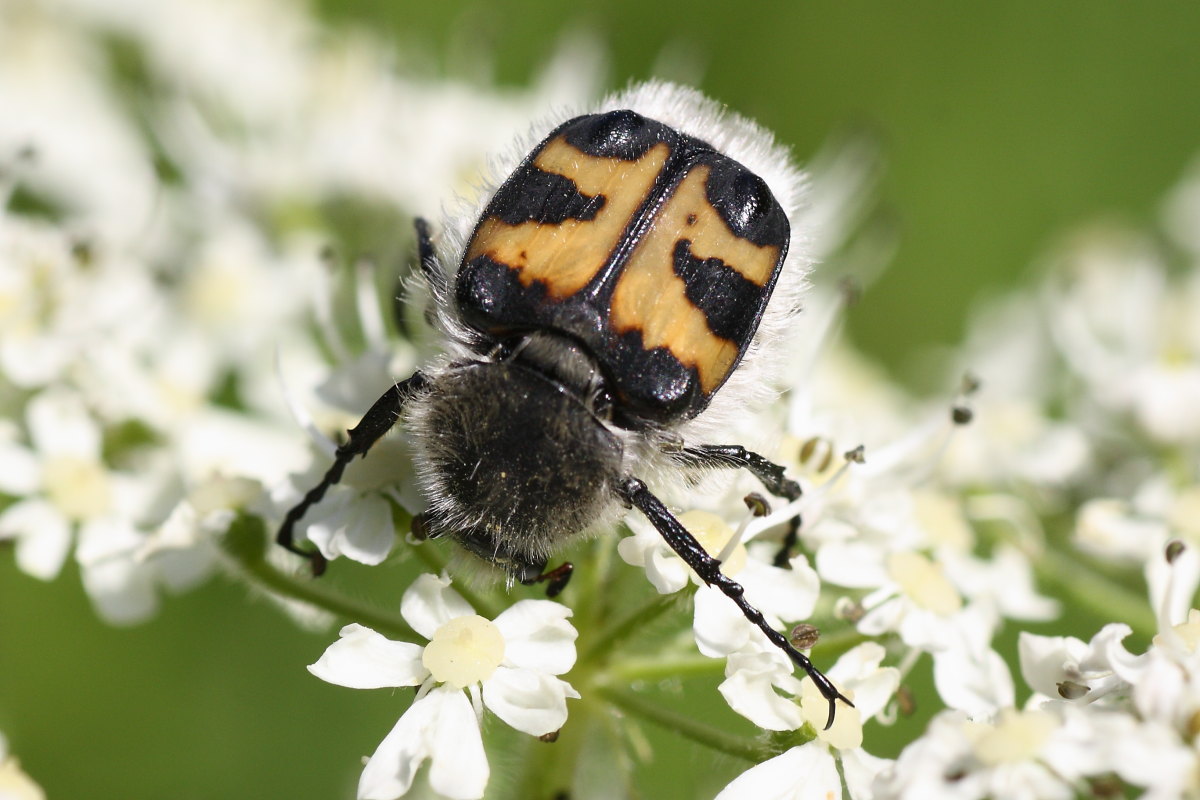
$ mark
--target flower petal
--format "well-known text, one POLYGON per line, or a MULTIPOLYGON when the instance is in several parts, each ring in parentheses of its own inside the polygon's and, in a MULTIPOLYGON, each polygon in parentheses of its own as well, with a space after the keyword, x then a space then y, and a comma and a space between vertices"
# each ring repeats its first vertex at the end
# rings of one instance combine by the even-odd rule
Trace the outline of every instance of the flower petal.
POLYGON ((38 395, 29 402, 26 414, 30 435, 36 450, 44 456, 72 456, 92 460, 99 459, 101 447, 101 434, 99 428, 87 411, 80 397, 73 392, 64 390, 49 390, 38 395))
POLYGON ((145 540, 145 536, 136 530, 128 521, 111 515, 86 522, 81 528, 75 555, 81 569, 82 582, 98 614, 112 625, 126 625, 143 622, 158 610, 157 570, 154 566, 136 557, 136 553, 145 540))
POLYGON ((749 559, 737 579, 744 585, 746 599, 766 615, 770 623, 799 621, 812 616, 820 591, 820 578, 802 554, 790 560, 788 569, 780 568, 756 559, 749 559))
POLYGON ((556 675, 569 671, 575 663, 576 655, 575 641, 579 632, 566 620, 573 613, 569 607, 547 600, 522 600, 500 614, 494 621, 505 641, 504 663, 510 666, 556 675))
POLYGON ((985 648, 979 652, 973 652, 963 647, 952 647, 945 650, 934 652, 934 683, 939 695, 948 707, 964 711, 973 718, 985 718, 1001 708, 1012 706, 1015 698, 1012 678, 1006 663, 993 649, 985 648))
POLYGON ((569 684, 554 677, 527 670, 499 667, 491 677, 483 683, 483 700, 489 709, 513 728, 538 737, 561 729, 567 718, 566 697, 580 697, 569 684))
POLYGON ((387 501, 377 494, 363 494, 347 487, 344 491, 330 493, 330 497, 313 509, 306 533, 307 538, 315 544, 326 558, 331 560, 343 555, 362 564, 378 565, 390 554, 396 538, 391 509, 387 501))
POLYGON ((429 674, 421 660, 423 648, 413 643, 392 641, 371 629, 357 624, 348 624, 339 633, 340 639, 329 646, 317 662, 308 667, 310 672, 325 681, 346 687, 364 689, 420 685, 429 674))
POLYGON ((477 721, 469 701, 461 691, 439 687, 412 704, 381 743, 369 760, 360 778, 358 792, 359 800, 393 800, 407 793, 420 766, 426 759, 431 759, 430 782, 435 790, 457 800, 475 800, 483 795, 490 774, 477 721))
POLYGON ((450 587, 451 581, 448 576, 438 576, 426 573, 418 577, 405 592, 401 604, 401 613, 404 619, 419 633, 429 640, 443 624, 454 618, 474 614, 474 609, 455 591, 450 587))
POLYGON ((891 760, 874 756, 859 748, 839 752, 847 791, 853 800, 871 800, 873 796, 872 786, 877 775, 895 762, 891 760))
POLYGON ((15 496, 22 496, 33 493, 40 487, 40 466, 34 454, 29 450, 13 442, 0 441, 0 491, 15 496))
POLYGON ((71 531, 69 521, 51 504, 39 498, 15 503, 0 514, 0 539, 16 538, 16 560, 19 568, 25 573, 42 580, 51 580, 57 576, 69 552, 71 543, 71 531))
POLYGON ((481 736, 478 719, 470 702, 462 692, 443 687, 430 693, 441 700, 437 718, 430 735, 430 784, 434 790, 454 800, 474 800, 483 796, 490 772, 481 736))
POLYGON ((754 625, 747 620, 738 607, 719 590, 708 586, 700 586, 694 596, 694 611, 693 632, 699 651, 708 657, 719 658, 741 650, 755 635, 760 635, 754 625))
POLYGON ((717 688, 734 711, 767 730, 795 730, 805 722, 801 710, 796 702, 779 694, 774 690, 777 684, 786 689, 798 690, 790 664, 780 652, 757 651, 737 653, 730 656, 726 669, 728 677, 717 688))
POLYGON ((813 742, 791 749, 750 769, 734 780, 717 796, 716 800, 832 800, 842 797, 841 781, 833 758, 824 746, 813 742))

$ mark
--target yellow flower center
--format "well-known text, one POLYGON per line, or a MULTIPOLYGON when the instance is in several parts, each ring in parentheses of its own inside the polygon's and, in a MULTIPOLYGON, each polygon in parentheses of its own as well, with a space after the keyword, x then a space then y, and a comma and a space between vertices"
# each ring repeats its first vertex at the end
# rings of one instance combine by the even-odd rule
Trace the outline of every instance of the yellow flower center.
MULTIPOLYGON (((801 711, 805 719, 817 733, 818 738, 830 746, 843 751, 860 747, 863 741, 863 721, 859 709, 838 703, 833 725, 826 731, 825 726, 828 719, 828 701, 810 679, 803 683, 800 699, 801 711)), ((852 700, 854 693, 839 686, 839 691, 852 700)))
POLYGON ((964 732, 971 743, 976 757, 985 765, 994 767, 1002 764, 1023 762, 1035 758, 1043 745, 1060 726, 1053 716, 1041 710, 1020 711, 1015 709, 1004 709, 995 725, 967 722, 964 732))
POLYGON ((969 552, 973 546, 974 538, 973 533, 964 515, 961 502, 945 494, 928 491, 923 491, 915 494, 915 513, 917 521, 932 544, 948 546, 959 552, 969 552))
MULTIPOLYGON (((1186 622, 1171 626, 1174 632, 1188 652, 1195 653, 1200 642, 1200 610, 1190 608, 1186 622)), ((1161 634, 1154 636, 1154 643, 1159 646, 1165 646, 1161 634)))
POLYGON ((954 587, 946 577, 941 566, 922 555, 910 552, 898 552, 888 556, 886 567, 890 576, 900 587, 904 594, 918 606, 941 616, 948 616, 960 610, 962 603, 962 598, 954 587))
POLYGON ((111 505, 111 489, 108 476, 102 465, 95 461, 72 456, 58 456, 49 459, 43 463, 43 486, 49 500, 65 515, 74 520, 84 520, 99 516, 107 512, 111 505))
POLYGON ((458 689, 488 680, 504 658, 505 644, 502 634, 492 622, 477 615, 467 615, 452 619, 440 627, 424 650, 421 661, 436 680, 458 689))
POLYGON ((1177 497, 1168 515, 1168 522, 1174 531, 1187 540, 1195 547, 1200 541, 1200 485, 1195 485, 1182 490, 1177 497))
POLYGON ((184 301, 190 316, 203 324, 219 327, 237 319, 243 309, 245 298, 252 292, 243 265, 218 256, 204 264, 194 274, 184 293, 184 301))
MULTIPOLYGON (((698 510, 692 510, 678 516, 680 522, 697 540, 707 553, 715 558, 720 554, 736 532, 720 517, 710 512, 698 510)), ((746 565, 747 555, 745 546, 739 542, 726 560, 722 562, 721 571, 728 576, 736 575, 746 565)))

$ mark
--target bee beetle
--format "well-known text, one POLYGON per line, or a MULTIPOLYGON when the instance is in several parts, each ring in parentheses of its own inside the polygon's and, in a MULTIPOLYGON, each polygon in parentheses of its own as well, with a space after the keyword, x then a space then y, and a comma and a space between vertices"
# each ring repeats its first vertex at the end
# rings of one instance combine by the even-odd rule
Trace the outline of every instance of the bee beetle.
POLYGON ((387 390, 352 430, 323 479, 288 512, 277 535, 279 545, 311 559, 315 574, 324 569, 324 557, 294 543, 295 526, 347 467, 400 420, 412 433, 418 482, 429 506, 415 521, 430 537, 447 537, 524 584, 548 581, 551 595, 563 588, 571 565, 545 570, 551 554, 578 537, 614 526, 629 509, 636 508, 704 582, 717 587, 815 682, 828 702, 831 725, 837 700, 851 702, 744 598, 743 587, 731 579, 643 481, 648 476, 716 468, 746 468, 774 495, 795 500, 801 488, 776 464, 741 446, 704 442, 719 417, 742 412, 748 394, 765 383, 749 366, 762 360, 792 314, 808 265, 788 252, 793 240, 789 219, 775 192, 794 208, 804 180, 765 131, 685 88, 649 83, 610 100, 605 110, 563 121, 539 142, 487 199, 471 230, 449 228, 447 249, 440 257, 423 220, 416 223, 420 272, 431 298, 431 317, 445 338, 446 355, 387 390), (781 280, 788 287, 782 308, 768 304, 781 280))

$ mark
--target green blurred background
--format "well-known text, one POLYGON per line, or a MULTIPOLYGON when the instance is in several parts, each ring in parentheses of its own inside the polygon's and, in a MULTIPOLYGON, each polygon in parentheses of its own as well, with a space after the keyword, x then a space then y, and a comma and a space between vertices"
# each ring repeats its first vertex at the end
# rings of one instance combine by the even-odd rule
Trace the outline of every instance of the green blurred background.
MULTIPOLYGON (((671 78, 698 74, 701 89, 762 122, 805 159, 838 131, 863 127, 877 134, 887 165, 879 200, 897 226, 901 243, 895 262, 854 310, 849 329, 858 344, 904 379, 919 352, 958 341, 973 301, 1025 278, 1036 255, 1074 225, 1103 217, 1151 223, 1163 195, 1200 147, 1200 7, 1193 3, 1015 2, 1002 4, 802 2, 772 4, 603 0, 582 4, 532 0, 510 3, 376 3, 323 1, 320 11, 332 20, 370 23, 439 73, 460 74, 490 62, 500 83, 521 84, 537 72, 567 32, 594 32, 609 54, 612 87, 666 70, 671 78)), ((224 580, 167 603, 156 620, 131 630, 112 629, 95 620, 73 570, 49 586, 19 574, 8 552, 0 556, 0 724, 18 757, 53 798, 351 797, 360 758, 377 744, 406 703, 405 696, 348 690, 323 684, 305 671, 333 636, 301 633, 268 604, 224 580)), ((645 728, 659 754, 694 766, 686 775, 649 775, 647 797, 707 797, 745 766, 645 728)), ((379 603, 396 603, 408 569, 345 570, 332 580, 379 603)), ((1085 633, 1103 621, 1079 619, 1072 623, 1085 633)), ((895 742, 872 748, 868 748, 894 755, 895 742)), ((731 727, 743 723, 725 710, 731 727)))

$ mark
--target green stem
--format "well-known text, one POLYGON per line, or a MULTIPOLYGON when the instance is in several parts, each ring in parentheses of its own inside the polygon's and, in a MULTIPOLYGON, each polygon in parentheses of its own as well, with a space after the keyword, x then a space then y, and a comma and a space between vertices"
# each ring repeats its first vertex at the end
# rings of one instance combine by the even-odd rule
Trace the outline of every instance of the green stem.
POLYGON ((607 659, 607 653, 614 651, 616 646, 677 605, 675 595, 656 595, 650 601, 635 609, 599 633, 595 638, 590 640, 578 659, 580 663, 589 664, 607 659))
POLYGON ((528 736, 523 752, 521 780, 512 783, 512 791, 505 794, 515 800, 540 800, 561 797, 570 792, 577 763, 583 754, 584 743, 589 727, 593 722, 591 710, 595 703, 581 702, 572 704, 568 723, 560 730, 557 740, 553 742, 542 742, 528 736))
POLYGON ((1089 608, 1102 618, 1126 622, 1136 633, 1151 638, 1157 630, 1157 621, 1146 597, 1140 593, 1132 591, 1119 583, 1090 568, 1076 556, 1070 556, 1054 549, 1047 549, 1034 563, 1038 577, 1045 583, 1061 589, 1063 594, 1089 608))
MULTIPOLYGON (((711 658, 698 654, 671 657, 656 656, 623 658, 605 667, 605 674, 611 678, 629 683, 636 681, 654 681, 672 678, 713 676, 723 674, 726 662, 723 658, 711 658)), ((812 651, 814 660, 821 662, 832 662, 849 650, 870 638, 851 628, 821 639, 812 651)))
POLYGON ((698 654, 692 654, 677 657, 667 657, 659 656, 623 658, 609 665, 605 670, 605 675, 613 680, 628 683, 639 681, 652 682, 667 679, 723 675, 726 660, 719 658, 711 658, 698 654))
POLYGON ((631 715, 639 717, 709 748, 754 763, 760 762, 771 755, 768 749, 758 743, 703 723, 694 718, 665 708, 652 702, 632 690, 610 686, 597 686, 594 690, 608 702, 631 715))
POLYGON ((422 638, 401 619, 368 606, 362 605, 328 590, 311 579, 299 580, 278 570, 267 562, 265 557, 263 525, 260 519, 252 517, 241 517, 235 521, 222 541, 224 551, 234 559, 249 580, 276 595, 295 600, 328 612, 340 620, 357 622, 388 636, 403 640, 413 641, 422 638))

